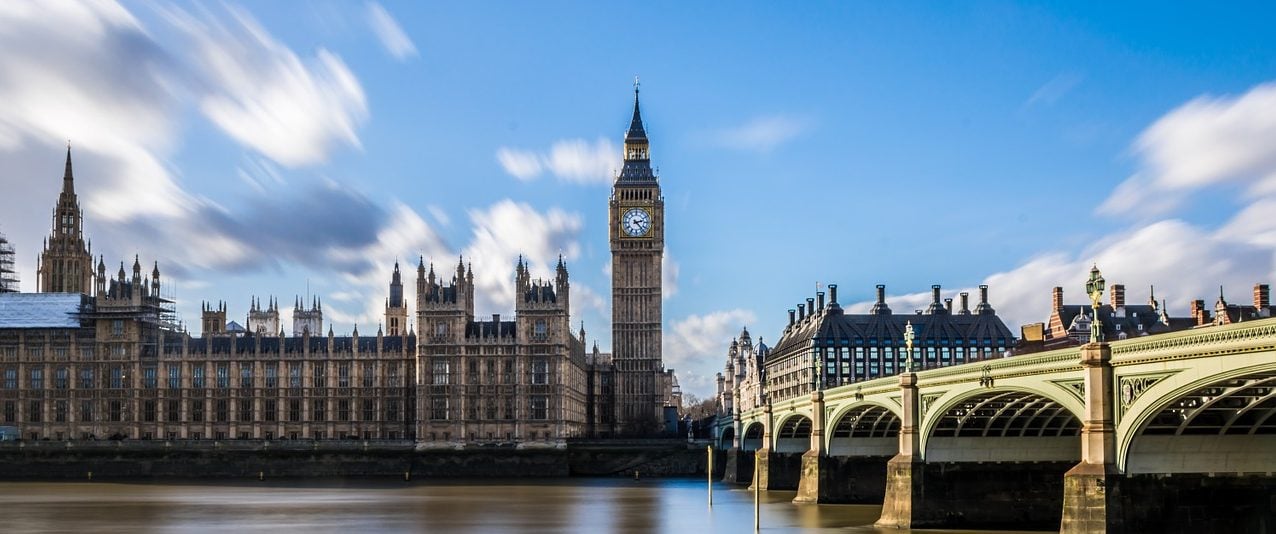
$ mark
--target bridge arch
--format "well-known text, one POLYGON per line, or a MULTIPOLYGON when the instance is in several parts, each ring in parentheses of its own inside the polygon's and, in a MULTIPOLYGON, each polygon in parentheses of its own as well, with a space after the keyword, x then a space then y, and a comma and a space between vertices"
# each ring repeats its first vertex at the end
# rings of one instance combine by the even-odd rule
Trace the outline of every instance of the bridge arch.
POLYGON ((827 451, 830 456, 894 456, 898 451, 898 436, 902 415, 895 406, 870 401, 853 403, 841 408, 830 418, 827 432, 827 451))
POLYGON ((722 429, 718 442, 717 447, 720 450, 729 450, 734 448, 735 429, 734 426, 728 426, 722 429))
POLYGON ((782 420, 778 426, 774 438, 774 451, 778 453, 799 453, 809 451, 812 427, 812 419, 802 414, 793 414, 782 420))
POLYGON ((1276 362, 1271 351, 1261 353, 1266 362, 1219 370, 1219 366, 1192 366, 1160 379, 1153 375, 1119 377, 1114 409, 1123 412, 1117 427, 1117 461, 1119 468, 1128 474, 1151 473, 1238 473, 1269 472, 1276 463, 1276 362), (1139 394, 1135 392, 1138 379, 1156 381, 1139 394), (1127 407, 1123 403, 1135 396, 1127 407))
POLYGON ((1024 383, 996 387, 970 386, 948 391, 932 402, 930 408, 923 407, 924 417, 920 426, 922 455, 928 462, 957 461, 1007 462, 1014 461, 1080 461, 1081 399, 1024 383))
POLYGON ((741 450, 748 451, 755 451, 762 448, 764 436, 764 427, 762 422, 756 422, 747 423, 741 441, 741 450))

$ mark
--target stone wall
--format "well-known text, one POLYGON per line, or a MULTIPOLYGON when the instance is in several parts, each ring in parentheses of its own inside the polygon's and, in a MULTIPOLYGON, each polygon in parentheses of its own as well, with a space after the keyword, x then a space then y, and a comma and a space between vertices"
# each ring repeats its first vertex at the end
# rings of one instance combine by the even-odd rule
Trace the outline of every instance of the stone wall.
POLYGON ((1247 476, 1213 476, 1205 474, 1175 474, 1171 475, 1127 475, 1118 481, 1120 514, 1126 532, 1238 533, 1243 532, 1276 532, 1276 479, 1268 474, 1247 476))
POLYGON ((325 442, 228 442, 224 445, 207 442, 192 447, 166 446, 161 442, 77 444, 71 448, 53 441, 34 446, 5 444, 0 447, 0 480, 85 480, 92 476, 93 480, 187 478, 375 477, 446 478, 606 476, 632 476, 635 470, 643 477, 704 476, 707 461, 705 449, 676 443, 617 446, 570 446, 566 449, 440 449, 414 450, 411 443, 382 443, 360 446, 356 443, 325 442))

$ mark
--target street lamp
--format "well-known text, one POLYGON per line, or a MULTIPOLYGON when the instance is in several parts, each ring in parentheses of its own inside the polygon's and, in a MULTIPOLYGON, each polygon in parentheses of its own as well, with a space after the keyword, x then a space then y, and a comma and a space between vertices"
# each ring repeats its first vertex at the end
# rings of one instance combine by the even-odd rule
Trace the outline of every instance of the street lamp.
POLYGON ((1105 281, 1096 265, 1091 268, 1089 278, 1086 283, 1086 290, 1092 301, 1091 342, 1098 343, 1102 341, 1102 329, 1099 316, 1099 304, 1102 294, 1105 289, 1105 281))
POLYGON ((915 337, 913 326, 911 324, 911 320, 906 322, 904 334, 904 339, 906 346, 906 353, 905 372, 914 372, 913 345, 915 337))

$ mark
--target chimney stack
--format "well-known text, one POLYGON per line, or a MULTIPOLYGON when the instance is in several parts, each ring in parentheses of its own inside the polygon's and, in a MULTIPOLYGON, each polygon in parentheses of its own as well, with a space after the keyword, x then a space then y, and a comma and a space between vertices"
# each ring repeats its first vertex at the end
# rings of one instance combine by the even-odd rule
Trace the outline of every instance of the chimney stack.
POLYGON ((837 284, 828 284, 830 307, 838 305, 837 294, 837 284))
POLYGON ((885 294, 885 285, 879 283, 876 287, 877 301, 878 304, 884 304, 885 294))
POLYGON ((885 285, 881 284, 876 285, 877 300, 870 312, 871 314, 878 315, 890 315, 891 311, 885 302, 885 285))
POLYGON ((798 304, 798 320, 801 321, 805 320, 806 315, 805 314, 805 304, 798 304))
POLYGON ((953 299, 951 298, 944 299, 945 307, 946 311, 951 315, 953 310, 953 299))
POLYGON ((789 326, 793 326, 795 324, 796 320, 795 316, 796 312, 794 309, 790 309, 786 311, 788 311, 789 319, 789 326))
POLYGON ((941 286, 939 285, 932 285, 932 303, 937 305, 940 301, 941 286))
POLYGON ((960 313, 964 315, 969 314, 970 312, 968 303, 969 299, 969 292, 960 292, 960 304, 961 308, 960 313))
POLYGON ((822 313, 825 307, 825 292, 817 292, 817 307, 818 311, 822 313))
POLYGON ((980 304, 986 306, 988 303, 988 287, 989 286, 985 285, 978 286, 980 293, 980 304))
POLYGON ((807 312, 809 317, 815 317, 816 313, 815 300, 814 298, 806 298, 807 306, 807 312))
POLYGON ((1055 286, 1052 291, 1052 310, 1058 311, 1062 309, 1064 305, 1063 298, 1063 287, 1055 286))
POLYGON ((1255 307, 1260 314, 1263 312, 1263 309, 1270 307, 1270 286, 1267 284, 1255 284, 1253 292, 1254 304, 1255 307))
POLYGON ((1114 284, 1111 289, 1111 305, 1115 311, 1115 309, 1124 307, 1125 303, 1125 289, 1123 284, 1114 284))
POLYGON ((1198 299, 1191 302, 1191 310, 1190 308, 1191 317, 1194 319, 1197 326, 1202 326, 1210 323, 1209 312, 1205 309, 1204 300, 1198 299))

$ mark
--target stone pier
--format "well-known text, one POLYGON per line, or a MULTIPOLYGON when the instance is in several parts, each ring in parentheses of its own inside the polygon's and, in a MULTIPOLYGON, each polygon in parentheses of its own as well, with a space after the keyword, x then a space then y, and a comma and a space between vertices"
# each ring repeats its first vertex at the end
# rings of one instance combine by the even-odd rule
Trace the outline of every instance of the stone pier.
POLYGON ((731 484, 744 485, 752 483, 754 465, 754 451, 745 451, 735 448, 725 451, 726 461, 725 471, 723 477, 723 482, 731 484))
POLYGON ((812 423, 809 449, 801 457, 799 482, 794 503, 829 503, 830 490, 836 482, 833 478, 833 468, 828 463, 826 443, 824 438, 826 423, 824 396, 822 391, 812 392, 812 423))
POLYGON ((1081 461, 1064 475, 1064 497, 1061 532, 1066 534, 1097 533, 1117 533, 1125 531, 1122 513, 1120 509, 1122 476, 1116 466, 1116 437, 1113 405, 1115 401, 1110 349, 1107 343, 1091 343, 1081 347, 1081 363, 1084 374, 1084 398, 1085 414, 1081 435, 1081 461))
POLYGON ((912 528, 914 524, 914 502, 920 499, 921 458, 919 426, 921 419, 916 373, 909 371, 899 375, 903 413, 899 434, 899 452, 887 464, 886 492, 884 496, 882 514, 874 526, 889 528, 912 528))

